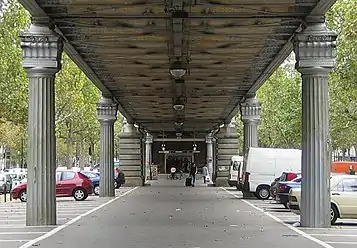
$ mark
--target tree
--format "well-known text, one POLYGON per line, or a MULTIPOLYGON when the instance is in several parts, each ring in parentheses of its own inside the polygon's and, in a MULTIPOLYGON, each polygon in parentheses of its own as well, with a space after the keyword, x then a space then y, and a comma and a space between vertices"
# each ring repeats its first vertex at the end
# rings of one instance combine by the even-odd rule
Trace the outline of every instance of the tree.
POLYGON ((357 134, 355 131, 357 127, 357 89, 356 85, 357 79, 357 18, 356 12, 357 6, 357 2, 352 0, 340 0, 333 6, 327 14, 327 22, 330 28, 338 34, 337 43, 337 63, 335 69, 330 75, 330 94, 331 134, 334 148, 349 148, 357 144, 357 134))
POLYGON ((9 121, 20 124, 25 124, 27 121, 27 106, 28 84, 27 76, 22 67, 22 52, 20 46, 20 40, 19 36, 21 32, 29 26, 29 15, 17 1, 13 0, 4 2, 2 16, 0 19, 0 97, 0 118, 5 118, 9 121))

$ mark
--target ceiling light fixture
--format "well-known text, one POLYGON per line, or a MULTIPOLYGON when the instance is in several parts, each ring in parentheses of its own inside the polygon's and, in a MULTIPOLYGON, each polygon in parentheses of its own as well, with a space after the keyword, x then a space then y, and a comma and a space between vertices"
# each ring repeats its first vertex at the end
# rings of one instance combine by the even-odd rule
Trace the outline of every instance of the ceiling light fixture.
POLYGON ((184 102, 179 99, 178 99, 174 102, 173 107, 176 111, 182 111, 184 108, 185 107, 184 102))
POLYGON ((177 60, 171 64, 169 72, 175 79, 179 79, 183 77, 186 73, 186 71, 187 71, 185 67, 181 61, 177 60))

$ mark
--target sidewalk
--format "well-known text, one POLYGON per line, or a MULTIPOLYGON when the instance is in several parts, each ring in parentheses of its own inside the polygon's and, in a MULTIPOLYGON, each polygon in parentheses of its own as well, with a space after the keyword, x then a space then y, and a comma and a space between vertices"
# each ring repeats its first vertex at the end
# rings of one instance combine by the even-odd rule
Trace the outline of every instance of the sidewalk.
MULTIPOLYGON (((240 247, 259 248, 263 247, 280 248, 288 243, 290 248, 299 248, 303 247, 316 248, 321 246, 273 219, 220 188, 206 187, 202 184, 193 188, 184 186, 184 180, 162 180, 153 182, 152 186, 139 188, 95 212, 51 234, 46 239, 38 241, 36 245, 42 248, 75 248, 79 247, 94 248, 100 247, 111 248, 123 247, 128 248, 179 248, 183 247, 196 248, 215 248, 219 247, 232 248, 240 247)), ((33 243, 29 243, 21 248, 29 247, 33 243)))

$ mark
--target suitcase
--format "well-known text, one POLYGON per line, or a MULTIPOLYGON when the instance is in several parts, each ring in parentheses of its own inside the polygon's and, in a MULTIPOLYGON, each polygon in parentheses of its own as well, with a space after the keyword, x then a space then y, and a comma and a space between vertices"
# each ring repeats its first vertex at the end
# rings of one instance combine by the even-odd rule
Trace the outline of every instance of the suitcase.
POLYGON ((186 178, 185 182, 185 186, 191 186, 192 179, 190 178, 192 177, 187 177, 189 178, 186 178))

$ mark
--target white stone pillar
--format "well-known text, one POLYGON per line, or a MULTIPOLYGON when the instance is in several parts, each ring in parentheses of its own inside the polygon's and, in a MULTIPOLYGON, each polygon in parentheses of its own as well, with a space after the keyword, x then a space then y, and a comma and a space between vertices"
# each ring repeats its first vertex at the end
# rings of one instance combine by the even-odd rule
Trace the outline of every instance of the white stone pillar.
POLYGON ((212 181, 213 169, 213 137, 211 133, 206 135, 206 143, 207 149, 206 158, 208 170, 211 181, 212 181))
POLYGON ((128 123, 125 118, 123 122, 123 127, 119 136, 119 146, 120 152, 119 157, 121 166, 121 170, 124 172, 127 186, 143 186, 145 181, 144 179, 143 166, 144 163, 143 158, 143 150, 141 146, 142 142, 142 137, 138 130, 132 123, 128 123))
POLYGON ((217 160, 216 169, 216 174, 215 183, 216 187, 224 187, 229 186, 228 182, 229 168, 232 156, 235 156, 239 154, 239 149, 238 136, 237 129, 235 125, 235 117, 231 121, 222 128, 221 128, 216 137, 217 147, 217 151, 216 155, 217 157, 216 162, 217 160))
POLYGON ((330 164, 330 157, 331 147, 329 133, 329 97, 328 76, 329 72, 333 69, 335 61, 336 34, 328 30, 322 18, 316 18, 307 20, 307 28, 302 32, 297 34, 295 38, 294 47, 296 58, 296 68, 302 75, 302 178, 301 213, 300 217, 302 226, 316 228, 330 227, 330 164))
POLYGON ((246 97, 245 101, 241 104, 240 108, 241 114, 241 119, 244 125, 244 135, 243 154, 245 155, 246 152, 249 147, 258 147, 258 126, 260 122, 260 118, 261 108, 260 104, 256 98, 256 94, 247 94, 246 97))
POLYGON ((27 73, 29 78, 28 142, 28 155, 27 166, 28 170, 27 189, 26 220, 26 226, 56 225, 56 180, 55 176, 56 166, 55 125, 55 111, 54 82, 56 73, 61 69, 61 56, 63 48, 63 43, 61 38, 55 33, 48 28, 49 20, 46 18, 38 19, 34 19, 31 27, 21 35, 21 46, 23 50, 23 66, 27 73))
POLYGON ((145 181, 150 175, 150 169, 152 158, 152 150, 153 136, 151 134, 147 133, 146 132, 145 143, 145 168, 146 166, 145 175, 145 181))
POLYGON ((99 197, 115 197, 114 180, 114 123, 117 118, 117 104, 113 102, 112 98, 103 96, 99 101, 97 105, 97 118, 100 123, 100 180, 99 197))

